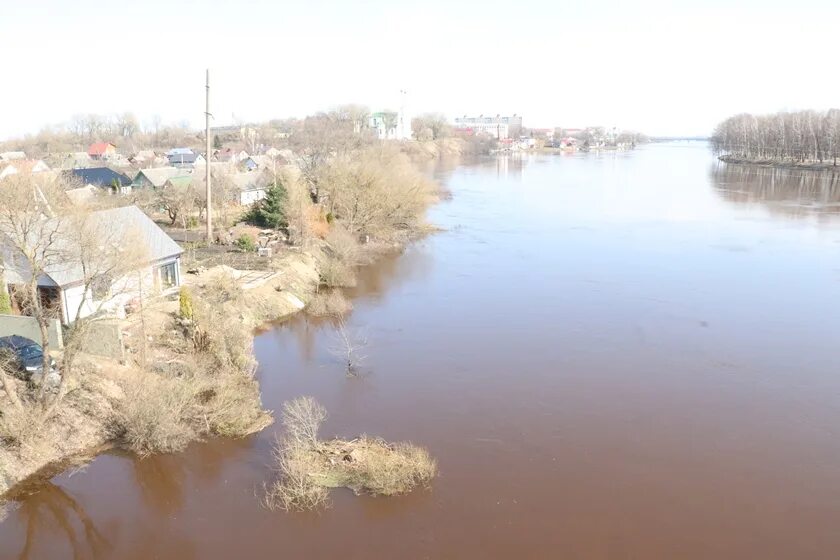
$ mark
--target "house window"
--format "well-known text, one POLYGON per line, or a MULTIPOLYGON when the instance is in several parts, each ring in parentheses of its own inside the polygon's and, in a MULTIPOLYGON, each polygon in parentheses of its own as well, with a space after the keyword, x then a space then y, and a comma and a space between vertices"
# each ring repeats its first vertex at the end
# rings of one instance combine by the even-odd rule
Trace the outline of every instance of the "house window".
POLYGON ((166 265, 159 267, 160 283, 161 289, 167 289, 177 285, 177 262, 173 262, 166 265))

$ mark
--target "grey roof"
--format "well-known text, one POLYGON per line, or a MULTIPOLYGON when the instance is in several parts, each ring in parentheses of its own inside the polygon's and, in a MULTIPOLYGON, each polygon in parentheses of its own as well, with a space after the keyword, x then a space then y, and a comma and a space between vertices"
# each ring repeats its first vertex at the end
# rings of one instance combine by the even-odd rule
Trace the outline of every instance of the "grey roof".
MULTIPOLYGON (((100 227, 115 239, 138 240, 146 245, 145 249, 149 263, 180 255, 183 251, 179 245, 173 240, 153 221, 135 205, 123 207, 94 212, 91 216, 95 227, 100 227)), ((84 275, 80 263, 67 262, 60 265, 48 267, 46 273, 57 285, 63 287, 84 281, 84 275)))
POLYGON ((133 182, 137 184, 142 174, 156 188, 162 187, 169 178, 184 174, 183 170, 173 167, 162 167, 160 168, 153 168, 140 170, 135 177, 133 182))
POLYGON ((267 182, 263 175, 259 173, 242 172, 230 175, 231 179, 240 191, 249 191, 265 189, 267 182))
POLYGON ((181 155, 194 154, 193 150, 189 148, 173 148, 166 152, 166 156, 181 155))

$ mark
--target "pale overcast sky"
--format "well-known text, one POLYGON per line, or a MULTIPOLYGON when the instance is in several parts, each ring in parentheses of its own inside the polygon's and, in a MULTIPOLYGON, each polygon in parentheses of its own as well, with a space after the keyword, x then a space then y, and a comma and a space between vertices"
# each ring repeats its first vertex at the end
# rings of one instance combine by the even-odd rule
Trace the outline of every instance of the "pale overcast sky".
POLYGON ((0 89, 0 138, 36 131, 46 124, 65 121, 74 114, 132 111, 144 122, 159 114, 165 122, 202 124, 204 69, 210 66, 217 123, 303 115, 346 102, 360 102, 374 109, 397 107, 400 88, 408 91, 412 112, 439 111, 451 117, 467 113, 519 113, 531 127, 602 125, 636 129, 652 134, 706 134, 720 120, 734 113, 840 106, 840 76, 834 68, 840 1, 726 0, 698 1, 466 0, 343 0, 212 0, 0 0, 0 52, 4 53, 0 89))

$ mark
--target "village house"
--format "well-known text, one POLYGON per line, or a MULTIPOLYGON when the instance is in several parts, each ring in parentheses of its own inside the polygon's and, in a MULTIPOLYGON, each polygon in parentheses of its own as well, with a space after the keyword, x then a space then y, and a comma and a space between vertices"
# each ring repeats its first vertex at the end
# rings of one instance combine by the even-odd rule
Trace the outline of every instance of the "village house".
POLYGON ((123 174, 106 167, 98 167, 94 168, 81 168, 63 172, 64 177, 70 181, 78 183, 80 187, 94 187, 98 189, 108 190, 125 194, 130 192, 132 181, 129 177, 123 174))
POLYGON ((168 151, 166 155, 170 166, 181 168, 192 168, 198 165, 203 165, 205 161, 204 156, 196 153, 192 150, 188 148, 176 148, 168 151))
POLYGON ((50 167, 42 160, 24 160, 16 159, 9 163, 0 162, 0 179, 19 173, 31 173, 35 174, 50 171, 50 167))
POLYGON ((243 206, 251 204, 266 197, 267 183, 267 179, 261 174, 244 172, 232 175, 231 178, 238 190, 238 203, 243 206))
POLYGON ((128 158, 129 162, 140 167, 145 167, 160 166, 157 164, 163 164, 168 162, 168 160, 159 156, 152 150, 141 150, 128 158))
POLYGON ((90 145, 88 151, 89 158, 96 160, 107 160, 113 158, 116 154, 116 145, 106 142, 98 142, 90 145))
POLYGON ((143 169, 136 174, 132 182, 132 188, 139 188, 141 189, 150 188, 154 189, 163 187, 168 179, 176 176, 188 174, 181 169, 172 166, 166 167, 143 169))
MULTIPOLYGON (((124 316, 127 307, 140 299, 176 291, 181 283, 180 269, 181 247, 135 205, 95 212, 90 217, 94 224, 113 234, 112 239, 123 239, 131 247, 125 247, 126 251, 136 250, 141 264, 138 269, 120 278, 109 278, 94 285, 86 286, 84 269, 81 262, 75 262, 72 257, 50 264, 42 275, 37 279, 39 296, 46 305, 55 310, 62 323, 67 324, 96 313, 119 316, 124 316)), ((0 287, 12 295, 13 304, 19 285, 27 283, 31 276, 22 256, 6 242, 0 232, 0 258, 4 267, 6 285, 0 287)), ((75 254, 70 240, 66 241, 67 255, 75 254)))
POLYGON ((44 161, 54 169, 62 169, 66 170, 91 166, 92 160, 87 152, 65 152, 52 154, 46 157, 44 161))

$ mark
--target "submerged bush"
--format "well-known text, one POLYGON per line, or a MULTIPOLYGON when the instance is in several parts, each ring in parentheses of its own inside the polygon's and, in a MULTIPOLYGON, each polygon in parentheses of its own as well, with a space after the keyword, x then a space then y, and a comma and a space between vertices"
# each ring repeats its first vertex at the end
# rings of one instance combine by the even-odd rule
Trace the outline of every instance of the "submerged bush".
POLYGON ((319 292, 315 295, 309 304, 306 309, 308 313, 314 316, 337 316, 345 314, 352 310, 353 306, 349 299, 339 290, 333 289, 319 292))
POLYGON ((426 486, 437 473, 436 464, 425 449, 406 443, 390 444, 381 439, 365 436, 349 441, 337 439, 322 442, 317 439, 318 428, 326 417, 326 410, 310 397, 302 397, 284 404, 283 423, 286 433, 285 439, 278 441, 274 451, 277 480, 266 489, 265 505, 271 509, 298 510, 312 509, 325 505, 328 499, 328 487, 348 487, 358 494, 391 495, 406 493, 419 486, 426 486))

